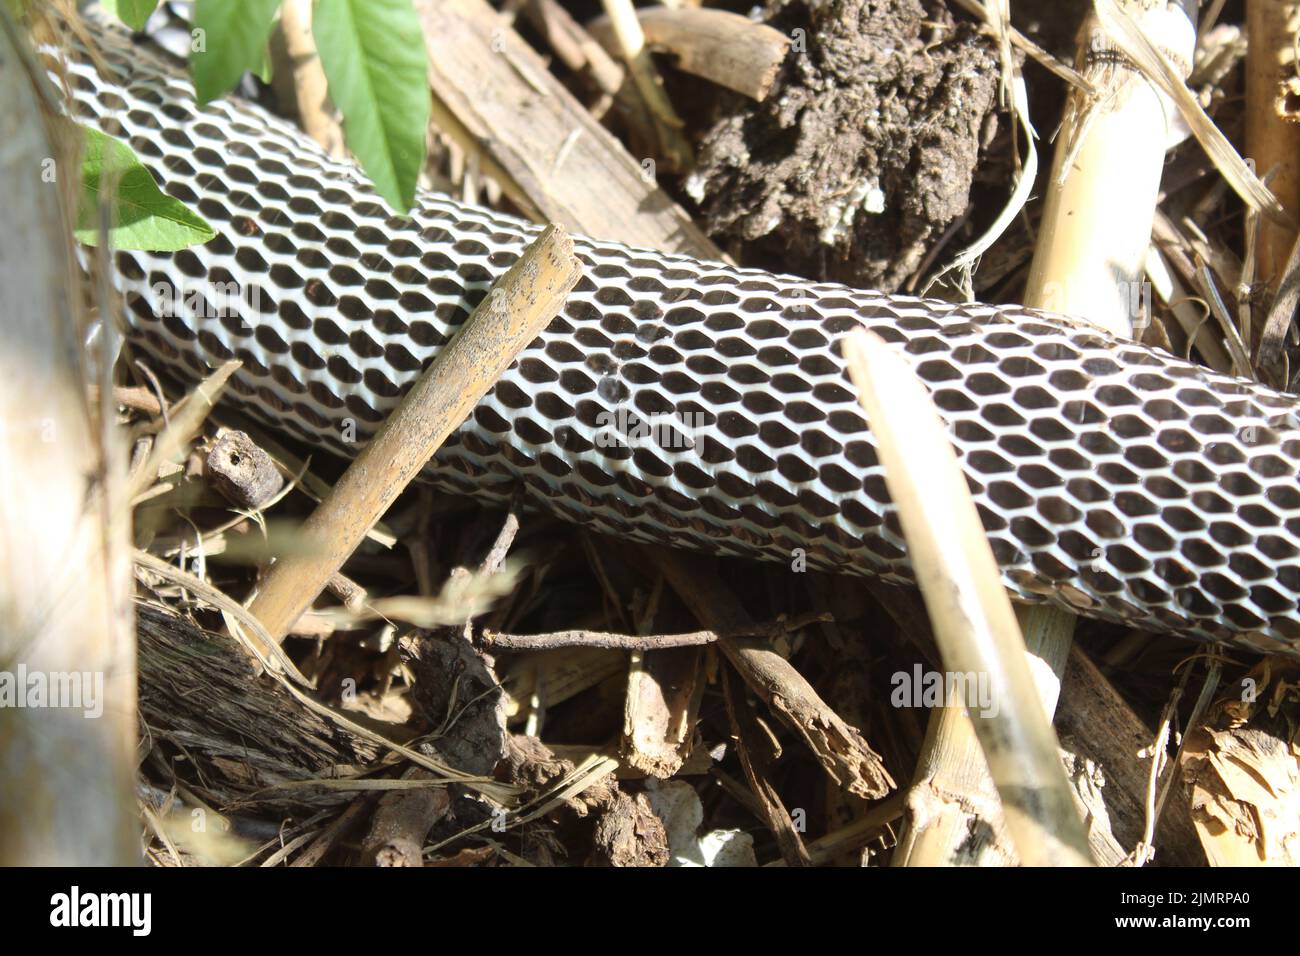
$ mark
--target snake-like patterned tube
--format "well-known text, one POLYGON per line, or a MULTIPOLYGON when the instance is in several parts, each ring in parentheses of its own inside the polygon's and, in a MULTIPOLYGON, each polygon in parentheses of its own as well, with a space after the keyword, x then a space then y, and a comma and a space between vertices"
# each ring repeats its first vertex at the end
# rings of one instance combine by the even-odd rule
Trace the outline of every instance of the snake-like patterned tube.
MULTIPOLYGON (((430 464, 429 478, 444 489, 497 500, 521 491, 537 506, 600 531, 721 553, 909 580, 905 548, 863 414, 847 381, 836 340, 863 325, 905 350, 947 420, 1008 589, 1020 597, 1135 626, 1274 651, 1300 652, 1300 400, 1259 385, 1226 377, 1158 351, 1109 337, 1066 318, 1014 306, 960 305, 888 295, 582 239, 575 243, 586 273, 554 322, 523 354, 430 464)), ((539 230, 524 222, 423 192, 411 217, 392 216, 350 164, 333 161, 297 130, 254 106, 228 98, 199 109, 186 78, 110 31, 103 34, 104 72, 82 56, 68 66, 76 114, 130 143, 168 192, 199 210, 219 231, 213 242, 174 254, 116 253, 116 284, 126 298, 131 341, 169 373, 194 379, 228 358, 242 359, 232 398, 258 419, 315 446, 350 454, 539 230)))

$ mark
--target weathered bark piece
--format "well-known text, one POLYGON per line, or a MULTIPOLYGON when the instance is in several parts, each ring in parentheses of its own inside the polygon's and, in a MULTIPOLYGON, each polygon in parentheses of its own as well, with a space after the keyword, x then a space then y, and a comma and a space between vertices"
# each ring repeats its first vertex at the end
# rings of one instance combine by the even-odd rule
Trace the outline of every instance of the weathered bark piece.
POLYGON ((283 487, 283 478, 271 457, 244 432, 233 430, 222 435, 209 452, 206 461, 207 472, 215 489, 239 508, 256 509, 268 503, 283 487))
MULTIPOLYGON (((1155 735, 1134 712, 1085 653, 1074 646, 1063 677, 1055 724, 1059 735, 1079 757, 1087 757, 1100 767, 1106 783, 1102 790, 1114 837, 1130 852, 1143 837, 1151 757, 1139 756, 1154 743, 1155 735)), ((1190 820, 1187 802, 1180 792, 1171 791, 1155 831, 1156 865, 1203 866, 1205 861, 1190 820)))
MULTIPOLYGON (((741 15, 722 10, 686 6, 640 8, 637 17, 650 47, 675 55, 679 69, 703 78, 755 100, 763 100, 771 90, 779 68, 791 45, 790 38, 772 27, 752 21, 741 15)), ((608 18, 602 17, 588 24, 586 29, 607 48, 612 48, 613 30, 608 18)))
MULTIPOLYGON (((148 603, 138 605, 140 708, 146 740, 169 757, 183 750, 187 760, 172 762, 172 768, 190 790, 214 807, 222 808, 239 802, 281 807, 309 804, 331 806, 352 799, 352 793, 291 789, 273 790, 279 785, 336 777, 336 768, 368 763, 379 755, 374 744, 351 733, 297 702, 280 681, 260 671, 240 644, 228 636, 208 631, 174 612, 148 603)), ((170 781, 156 781, 165 788, 170 781)))

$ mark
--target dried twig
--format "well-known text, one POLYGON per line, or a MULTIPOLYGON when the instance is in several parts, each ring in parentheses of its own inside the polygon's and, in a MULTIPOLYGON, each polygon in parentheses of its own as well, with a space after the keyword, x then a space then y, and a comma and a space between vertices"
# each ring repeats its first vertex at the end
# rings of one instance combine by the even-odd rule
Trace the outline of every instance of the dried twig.
POLYGON ((415 384, 304 525, 301 536, 312 545, 276 561, 250 608, 274 640, 280 640, 349 556, 367 532, 522 350, 554 316, 580 276, 581 265, 573 254, 571 239, 554 225, 545 231, 496 285, 415 384))
MULTIPOLYGON (((630 651, 647 651, 708 644, 718 641, 721 635, 711 629, 676 634, 646 635, 613 634, 586 630, 571 630, 535 635, 514 635, 484 630, 479 637, 484 647, 505 650, 547 650, 564 647, 586 647, 630 651)), ((732 639, 749 637, 771 639, 798 631, 814 623, 832 621, 832 616, 826 612, 815 612, 758 624, 726 633, 723 637, 732 639)))

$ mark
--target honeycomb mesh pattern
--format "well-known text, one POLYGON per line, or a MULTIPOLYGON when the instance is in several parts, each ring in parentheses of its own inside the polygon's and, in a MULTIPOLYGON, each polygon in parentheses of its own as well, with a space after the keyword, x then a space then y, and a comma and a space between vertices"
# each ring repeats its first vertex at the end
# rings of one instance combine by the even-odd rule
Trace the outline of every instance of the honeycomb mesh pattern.
MULTIPOLYGON (((1068 319, 1013 306, 963 305, 891 296, 579 238, 585 274, 560 314, 516 362, 431 463, 427 477, 443 489, 497 501, 519 493, 544 510, 603 532, 719 553, 911 580, 903 540, 865 420, 845 375, 836 340, 862 325, 904 350, 945 416, 1007 587, 1019 597, 1134 626, 1269 650, 1300 651, 1300 492, 1297 399, 1092 330, 1068 319)), ((331 160, 295 129, 249 104, 224 99, 199 110, 185 77, 110 31, 103 34, 104 75, 82 57, 68 66, 77 114, 129 142, 169 193, 196 208, 219 231, 212 243, 173 254, 118 252, 116 283, 126 297, 131 341, 167 370, 193 380, 230 357, 243 360, 231 396, 252 416, 314 445, 350 455, 539 230, 530 224, 422 192, 411 218, 392 216, 351 165, 331 160)))

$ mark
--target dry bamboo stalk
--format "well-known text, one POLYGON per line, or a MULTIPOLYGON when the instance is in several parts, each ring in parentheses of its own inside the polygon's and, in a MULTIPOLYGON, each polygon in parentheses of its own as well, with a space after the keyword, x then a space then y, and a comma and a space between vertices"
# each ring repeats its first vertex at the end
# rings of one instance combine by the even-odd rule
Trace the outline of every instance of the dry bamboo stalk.
MULTIPOLYGON (((1246 148, 1261 176, 1275 169, 1268 185, 1281 204, 1294 215, 1300 212, 1300 113, 1294 105, 1300 90, 1300 77, 1297 73, 1297 34, 1300 30, 1300 3, 1283 0, 1253 0, 1246 4, 1246 21, 1249 41, 1246 65, 1246 148)), ((1262 223, 1257 247, 1258 277, 1277 286, 1296 236, 1296 228, 1267 218, 1262 223)))
MULTIPOLYGON (((1042 223, 1024 299, 1026 305, 1069 313, 1123 338, 1132 337, 1151 237, 1166 147, 1172 138, 1168 120, 1176 113, 1170 100, 1136 72, 1113 59, 1114 50, 1094 14, 1087 17, 1080 32, 1079 69, 1101 92, 1099 100, 1091 100, 1072 90, 1046 191, 1042 223)), ((1128 0, 1123 7, 1136 18, 1154 44, 1178 58, 1184 71, 1190 68, 1195 39, 1193 24, 1178 10, 1157 5, 1142 11, 1140 0, 1128 0)), ((1063 665, 1071 639, 1063 627, 1057 630, 1065 642, 1065 653, 1044 648, 1063 665)), ((1059 669, 1053 686, 1044 688, 1044 699, 1059 695, 1059 669)), ((1042 642, 1035 633, 1025 634, 1031 649, 1042 642)))
MULTIPOLYGON (((877 336, 859 329, 843 340, 844 355, 877 444, 891 498, 897 507, 911 560, 947 670, 986 678, 995 705, 972 721, 1001 800, 1006 825, 1020 859, 1027 865, 1086 865, 1090 862, 1087 833, 1079 819, 1058 753, 1058 745, 1026 661, 1019 626, 948 434, 925 388, 906 363, 877 336)), ((911 854, 912 863, 947 863, 951 846, 928 839, 923 829, 911 854)))
MULTIPOLYGON (((0 866, 130 866, 140 860, 135 793, 136 681, 123 465, 110 390, 92 411, 82 362, 85 329, 78 314, 80 283, 73 261, 70 214, 77 202, 76 151, 58 117, 61 102, 5 5, 0 5, 0 175, 7 188, 5 223, 0 236, 0 464, 0 724, 0 866)), ((106 361, 97 369, 102 381, 108 374, 106 361)))
MULTIPOLYGON (((1049 180, 1045 185, 1044 211, 1026 294, 1026 304, 1082 317, 1117 336, 1130 337, 1135 316, 1132 304, 1142 278, 1166 147, 1169 141, 1168 118, 1177 113, 1171 101, 1131 68, 1112 59, 1114 52, 1094 15, 1089 15, 1080 32, 1080 71, 1100 89, 1100 100, 1091 100, 1072 89, 1049 180)), ((1166 10, 1163 3, 1143 13, 1140 0, 1129 0, 1124 5, 1149 32, 1152 43, 1181 57, 1185 76, 1190 65, 1195 36, 1191 22, 1178 10, 1166 10)))
POLYGON ((906 824, 890 859, 891 866, 1007 866, 1016 864, 1015 854, 1002 838, 1005 829, 1000 804, 972 722, 965 712, 963 699, 953 699, 934 712, 928 721, 911 788, 906 794, 906 824))
POLYGON ((722 260, 722 253, 693 223, 688 214, 658 187, 650 172, 586 111, 551 73, 536 52, 483 0, 414 0, 424 28, 439 125, 450 116, 461 138, 474 149, 487 149, 502 177, 503 190, 533 218, 559 223, 573 232, 660 251, 685 253, 701 259, 722 260))
MULTIPOLYGON (((1121 337, 1131 337, 1138 310, 1166 146, 1171 140, 1170 118, 1176 114, 1172 102, 1141 75, 1114 59, 1114 48, 1094 13, 1089 15, 1080 31, 1078 68, 1101 92, 1097 100, 1072 89, 1046 192, 1040 233, 1024 297, 1026 305, 1073 314, 1121 337)), ((1059 696, 1059 684, 1072 639, 1073 617, 1063 611, 1037 614, 1034 626, 1025 626, 1025 646, 1042 663, 1034 668, 1041 698, 1050 715, 1059 696)), ((1135 17, 1154 45, 1176 58, 1185 74, 1190 69, 1196 34, 1192 22, 1177 8, 1128 0, 1123 9, 1135 17)))
MULTIPOLYGON (((678 68, 759 101, 767 96, 790 46, 790 39, 779 31, 736 14, 722 10, 686 7, 650 7, 637 9, 636 16, 648 45, 676 56, 678 68)), ((587 24, 588 31, 608 49, 614 44, 613 25, 611 19, 601 18, 587 24)))
POLYGON ((573 253, 571 240, 558 226, 550 226, 528 249, 492 290, 421 377, 305 523, 301 534, 310 545, 276 561, 250 607, 274 640, 280 641, 376 522, 521 351, 551 321, 580 276, 581 265, 573 253))

